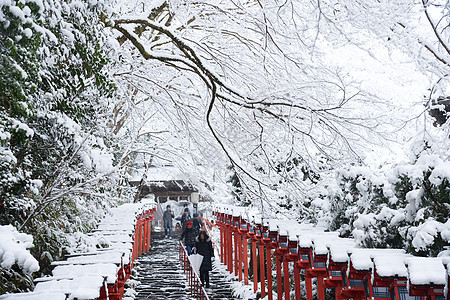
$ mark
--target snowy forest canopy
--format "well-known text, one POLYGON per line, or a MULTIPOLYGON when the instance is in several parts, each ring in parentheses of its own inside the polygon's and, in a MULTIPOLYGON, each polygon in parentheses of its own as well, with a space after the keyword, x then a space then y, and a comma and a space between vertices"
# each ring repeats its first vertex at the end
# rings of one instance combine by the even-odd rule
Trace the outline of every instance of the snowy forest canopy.
MULTIPOLYGON (((85 233, 93 229, 108 207, 134 200, 136 192, 127 182, 134 173, 150 166, 174 165, 184 172, 201 191, 217 201, 256 206, 267 217, 280 217, 321 224, 346 236, 354 236, 363 246, 403 248, 417 255, 437 255, 448 249, 450 238, 450 125, 448 119, 450 108, 450 5, 446 0, 396 1, 363 0, 273 1, 218 1, 26 0, 0 0, 0 225, 10 225, 33 237, 34 247, 30 250, 41 266, 40 272, 46 273, 50 262, 87 245, 85 233)), ((31 284, 31 269, 1 264, 1 277, 11 279, 1 283, 1 292, 27 289, 31 284)), ((13 227, 7 227, 11 235, 19 235, 13 227)))

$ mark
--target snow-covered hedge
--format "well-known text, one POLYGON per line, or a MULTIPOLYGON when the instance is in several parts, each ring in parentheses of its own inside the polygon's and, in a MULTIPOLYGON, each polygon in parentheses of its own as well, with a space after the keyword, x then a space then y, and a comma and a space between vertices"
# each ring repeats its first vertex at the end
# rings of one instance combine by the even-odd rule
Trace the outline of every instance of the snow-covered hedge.
POLYGON ((18 232, 16 228, 11 225, 0 226, 0 266, 5 269, 11 269, 14 264, 17 264, 24 273, 31 273, 39 271, 39 263, 31 254, 27 249, 33 247, 33 237, 27 234, 18 232))
POLYGON ((447 218, 450 214, 450 162, 437 155, 424 153, 413 163, 400 165, 382 170, 373 171, 366 167, 352 167, 338 171, 338 180, 341 190, 337 197, 332 198, 332 208, 330 212, 332 219, 331 228, 340 230, 343 235, 352 235, 363 245, 369 247, 380 247, 407 248, 410 252, 420 255, 436 255, 450 244, 450 222, 447 218))
MULTIPOLYGON (((115 104, 112 96, 116 90, 112 76, 107 67, 111 65, 106 53, 109 49, 100 19, 101 14, 109 4, 103 1, 77 0, 60 1, 44 0, 0 0, 0 123, 0 225, 10 224, 33 237, 34 243, 33 253, 39 262, 41 273, 49 274, 51 261, 61 259, 74 248, 83 246, 82 234, 92 229, 108 208, 117 201, 118 196, 128 197, 118 182, 120 174, 115 168, 118 163, 112 159, 121 156, 113 146, 117 145, 107 123, 115 104)), ((5 241, 7 234, 0 231, 0 255, 3 265, 0 271, 0 292, 16 292, 30 289, 33 285, 31 276, 25 272, 32 272, 36 269, 25 254, 15 257, 16 253, 27 253, 25 247, 2 249, 5 245, 15 245, 5 241), (12 264, 18 264, 25 271, 20 273, 17 267, 9 268, 12 264)), ((20 244, 31 245, 31 239, 22 238, 20 244)), ((8 234, 18 238, 11 230, 8 234)))

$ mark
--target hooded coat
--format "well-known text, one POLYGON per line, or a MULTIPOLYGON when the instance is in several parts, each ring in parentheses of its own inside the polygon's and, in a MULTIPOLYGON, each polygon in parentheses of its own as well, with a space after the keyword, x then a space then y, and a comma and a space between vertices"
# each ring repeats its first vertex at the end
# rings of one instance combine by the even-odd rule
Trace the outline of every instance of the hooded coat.
POLYGON ((200 267, 200 271, 212 271, 212 263, 211 258, 214 257, 214 252, 212 244, 211 239, 207 234, 205 231, 201 231, 199 235, 196 237, 195 242, 196 240, 196 245, 195 245, 197 253, 203 256, 203 260, 201 265, 200 267), (200 240, 199 237, 202 233, 205 235, 206 239, 204 240, 200 240))
POLYGON ((195 228, 191 227, 191 228, 186 227, 183 231, 181 236, 179 240, 183 240, 184 237, 184 244, 187 246, 195 246, 196 241, 196 237, 198 232, 195 228))

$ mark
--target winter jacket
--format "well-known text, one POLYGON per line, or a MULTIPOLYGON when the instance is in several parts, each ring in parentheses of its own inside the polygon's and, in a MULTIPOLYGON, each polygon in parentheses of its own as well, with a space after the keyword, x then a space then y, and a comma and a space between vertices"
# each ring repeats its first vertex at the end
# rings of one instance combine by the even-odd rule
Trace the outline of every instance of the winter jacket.
POLYGON ((193 223, 193 227, 199 231, 201 230, 202 222, 202 220, 201 219, 197 217, 194 217, 189 220, 190 221, 193 223))
POLYGON ((189 245, 191 246, 195 246, 195 239, 198 233, 198 231, 192 227, 190 229, 186 227, 183 231, 181 236, 180 239, 181 241, 184 237, 184 242, 185 246, 189 245))
POLYGON ((200 270, 205 271, 211 271, 212 269, 212 263, 211 258, 214 257, 214 252, 212 244, 211 239, 205 232, 202 232, 206 235, 206 240, 201 241, 197 235, 196 240, 196 245, 195 243, 196 251, 197 253, 203 256, 203 260, 201 266, 200 265, 200 270))
POLYGON ((172 211, 166 210, 163 215, 163 221, 164 227, 172 227, 173 225, 172 218, 174 218, 174 213, 172 211))
POLYGON ((191 217, 190 217, 189 213, 184 212, 182 215, 181 220, 181 224, 183 228, 185 227, 186 223, 191 217))

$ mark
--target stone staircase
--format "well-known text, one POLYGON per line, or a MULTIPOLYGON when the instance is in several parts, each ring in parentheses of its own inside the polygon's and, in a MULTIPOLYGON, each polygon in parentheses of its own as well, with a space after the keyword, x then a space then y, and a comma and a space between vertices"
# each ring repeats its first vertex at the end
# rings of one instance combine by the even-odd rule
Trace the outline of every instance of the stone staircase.
POLYGON ((165 239, 163 233, 157 232, 152 233, 151 247, 149 253, 143 255, 136 260, 135 265, 135 269, 138 275, 136 279, 141 283, 135 287, 137 294, 136 299, 190 299, 190 291, 182 269, 181 270, 178 255, 178 239, 165 239))
MULTIPOLYGON (((135 262, 135 268, 137 275, 132 278, 140 282, 135 288, 136 294, 136 299, 177 299, 182 300, 187 299, 191 299, 189 286, 179 261, 178 254, 178 244, 179 236, 176 232, 173 239, 164 238, 164 234, 160 232, 153 232, 150 251, 137 259, 135 262)), ((232 295, 231 284, 214 265, 213 270, 210 274, 210 288, 206 289, 209 299, 214 300, 236 299, 232 295)))
POLYGON ((216 267, 216 263, 213 263, 213 269, 210 273, 210 288, 206 289, 206 291, 210 300, 217 300, 234 299, 238 299, 235 297, 233 297, 232 292, 231 283, 224 276, 216 267))

